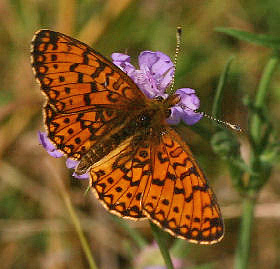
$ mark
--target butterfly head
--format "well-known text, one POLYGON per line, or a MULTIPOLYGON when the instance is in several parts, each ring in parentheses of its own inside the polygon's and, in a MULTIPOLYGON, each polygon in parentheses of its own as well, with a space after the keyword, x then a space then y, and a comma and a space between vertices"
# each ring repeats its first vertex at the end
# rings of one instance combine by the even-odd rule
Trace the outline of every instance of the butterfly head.
POLYGON ((174 95, 169 95, 165 100, 162 96, 158 96, 154 98, 154 101, 157 103, 161 104, 162 107, 164 111, 165 118, 169 118, 172 112, 171 113, 171 108, 180 102, 181 99, 179 95, 177 94, 172 94, 174 95))

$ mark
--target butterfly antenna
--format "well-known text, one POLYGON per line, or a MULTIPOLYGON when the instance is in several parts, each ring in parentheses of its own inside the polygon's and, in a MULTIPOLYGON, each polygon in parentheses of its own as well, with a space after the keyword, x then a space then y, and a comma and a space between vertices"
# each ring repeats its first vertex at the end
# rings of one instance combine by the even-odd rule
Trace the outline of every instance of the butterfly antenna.
POLYGON ((221 120, 214 117, 203 112, 198 112, 201 114, 205 117, 216 122, 225 126, 236 131, 243 132, 241 128, 238 125, 230 123, 226 121, 221 120))
MULTIPOLYGON (((176 46, 174 58, 174 71, 172 76, 171 85, 169 93, 169 95, 172 95, 174 93, 175 75, 176 72, 178 55, 180 51, 181 41, 182 31, 182 27, 180 26, 178 26, 176 30, 176 46)), ((236 131, 242 132, 242 129, 237 125, 221 120, 207 114, 208 113, 202 112, 197 112, 203 115, 205 117, 216 122, 225 126, 236 131)))
POLYGON ((175 76, 177 63, 178 55, 180 51, 181 40, 182 32, 182 27, 180 26, 178 26, 176 30, 176 46, 174 58, 174 71, 172 77, 170 90, 170 94, 171 96, 174 92, 175 76))

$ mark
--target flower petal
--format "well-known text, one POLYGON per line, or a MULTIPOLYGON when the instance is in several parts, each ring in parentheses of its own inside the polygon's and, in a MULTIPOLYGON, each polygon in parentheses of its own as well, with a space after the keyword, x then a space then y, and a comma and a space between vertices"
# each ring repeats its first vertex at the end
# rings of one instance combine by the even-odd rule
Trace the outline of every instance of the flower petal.
MULTIPOLYGON (((71 169, 75 169, 79 163, 79 161, 71 159, 72 158, 68 158, 66 161, 66 164, 67 168, 71 169)), ((71 175, 74 177, 78 179, 87 179, 89 178, 89 174, 87 173, 80 175, 76 174, 76 172, 75 172, 71 175)))
POLYGON ((174 70, 174 66, 169 56, 159 51, 155 52, 149 51, 144 51, 140 53, 139 58, 139 65, 140 69, 144 69, 146 65, 150 70, 152 75, 155 76, 162 76, 169 70, 173 68, 174 70))
POLYGON ((178 124, 182 119, 187 125, 192 125, 198 122, 203 116, 203 114, 198 112, 194 112, 199 108, 200 103, 199 98, 195 95, 195 90, 188 88, 177 89, 176 94, 179 94, 180 98, 181 98, 179 103, 173 107, 171 109, 171 114, 167 121, 170 124, 178 124))
POLYGON ((181 88, 176 91, 176 94, 180 94, 179 95, 181 99, 179 103, 183 108, 191 110, 195 110, 199 108, 200 104, 200 101, 198 97, 196 96, 195 91, 194 89, 186 88, 181 88))
POLYGON ((148 51, 144 51, 140 53, 138 59, 139 66, 141 70, 146 68, 147 66, 150 69, 152 69, 152 66, 157 62, 158 58, 156 54, 156 52, 148 51))
POLYGON ((79 163, 79 161, 71 159, 72 158, 68 158, 66 161, 66 164, 67 168, 71 169, 75 169, 76 167, 79 163))
POLYGON ((165 74, 160 82, 159 87, 160 89, 164 89, 164 90, 169 86, 172 81, 173 76, 174 72, 174 68, 170 68, 165 74))
POLYGON ((169 124, 174 125, 180 124, 179 123, 181 119, 181 114, 183 114, 183 109, 181 107, 177 106, 171 108, 171 114, 167 120, 168 125, 169 124))
POLYGON ((87 173, 80 175, 79 175, 74 172, 72 175, 74 177, 78 179, 89 179, 89 174, 87 173))
POLYGON ((112 53, 111 57, 114 63, 115 62, 125 62, 130 63, 130 56, 126 54, 120 53, 112 53))
POLYGON ((130 62, 130 56, 122 53, 112 53, 111 57, 113 61, 113 63, 119 67, 119 68, 130 76, 135 72, 135 68, 130 62))
POLYGON ((43 146, 48 153, 48 154, 52 156, 52 157, 59 158, 63 156, 64 156, 64 154, 57 150, 55 146, 53 144, 49 139, 47 136, 47 133, 38 131, 38 135, 39 143, 43 146))
POLYGON ((136 70, 133 75, 132 78, 137 85, 146 96, 151 99, 158 95, 159 94, 161 93, 158 90, 157 85, 155 80, 149 71, 147 67, 146 66, 145 70, 136 70))
POLYGON ((158 75, 164 76, 165 73, 170 70, 174 69, 174 65, 171 60, 169 56, 159 51, 156 52, 157 58, 158 58, 156 63, 153 64, 152 69, 153 73, 157 74, 158 75))
POLYGON ((140 53, 139 58, 139 65, 141 70, 146 70, 144 69, 148 68, 149 72, 153 79, 156 84, 157 88, 158 91, 164 93, 164 92, 170 83, 171 83, 174 72, 174 66, 169 56, 159 51, 155 52, 148 51, 144 51, 140 53))
POLYGON ((195 112, 191 110, 187 111, 186 109, 183 114, 184 115, 181 115, 182 120, 187 124, 190 125, 192 125, 198 122, 203 116, 203 114, 198 112, 195 112))

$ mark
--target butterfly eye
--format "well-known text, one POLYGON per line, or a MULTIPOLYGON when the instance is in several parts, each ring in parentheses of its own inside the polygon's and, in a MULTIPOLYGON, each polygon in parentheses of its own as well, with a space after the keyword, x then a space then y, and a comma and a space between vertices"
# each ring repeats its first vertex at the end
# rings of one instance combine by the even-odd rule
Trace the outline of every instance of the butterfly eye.
POLYGON ((155 100, 159 102, 159 103, 163 103, 164 99, 162 96, 157 96, 153 99, 155 100))

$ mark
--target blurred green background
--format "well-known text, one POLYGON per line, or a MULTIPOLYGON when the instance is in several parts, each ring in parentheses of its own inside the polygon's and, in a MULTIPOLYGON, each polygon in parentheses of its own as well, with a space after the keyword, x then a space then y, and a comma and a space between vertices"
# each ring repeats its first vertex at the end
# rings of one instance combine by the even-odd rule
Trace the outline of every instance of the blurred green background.
MULTIPOLYGON (((35 31, 44 27, 70 35, 88 44, 108 58, 112 52, 124 52, 132 56, 132 62, 136 65, 138 54, 143 50, 161 51, 173 57, 176 44, 175 32, 178 25, 183 26, 182 45, 178 61, 175 88, 188 87, 196 89, 201 101, 201 110, 210 113, 219 77, 229 57, 235 55, 227 82, 222 107, 222 119, 240 125, 244 132, 238 134, 243 158, 248 159, 247 120, 247 110, 242 101, 244 97, 253 98, 265 64, 271 53, 269 49, 239 41, 215 31, 215 27, 231 27, 255 33, 268 33, 277 37, 280 35, 280 3, 274 0, 261 1, 243 0, 206 1, 200 0, 177 1, 81 0, 1 0, 0 5, 0 211, 0 252, 1 268, 89 268, 64 201, 70 197, 90 245, 91 250, 99 268, 145 268, 151 258, 155 261, 157 257, 152 247, 139 249, 126 230, 111 217, 91 193, 84 195, 88 183, 72 178, 71 173, 65 166, 64 160, 51 158, 38 143, 37 132, 44 130, 41 111, 44 99, 34 78, 30 64, 30 43, 35 31)), ((233 189, 225 163, 212 152, 209 141, 184 127, 180 132, 192 149, 216 194, 225 220, 226 232, 224 239, 215 246, 197 246, 181 241, 174 254, 182 264, 181 268, 232 268, 239 227, 240 195, 233 189)), ((280 216, 280 166, 274 168, 271 178, 261 193, 258 202, 252 240, 251 268, 280 268, 280 238, 279 234, 280 216)), ((268 107, 272 117, 271 122, 279 129, 280 76, 278 68, 271 83, 268 99, 268 107)), ((148 221, 134 222, 124 220, 151 244, 153 240, 148 221)), ((198 124, 213 131, 212 123, 205 118, 198 124)), ((170 244, 174 243, 174 239, 170 239, 170 244)))

